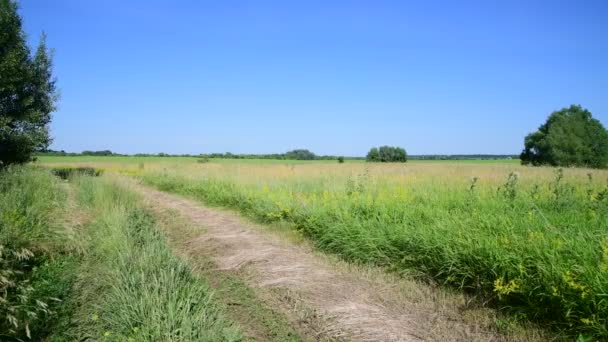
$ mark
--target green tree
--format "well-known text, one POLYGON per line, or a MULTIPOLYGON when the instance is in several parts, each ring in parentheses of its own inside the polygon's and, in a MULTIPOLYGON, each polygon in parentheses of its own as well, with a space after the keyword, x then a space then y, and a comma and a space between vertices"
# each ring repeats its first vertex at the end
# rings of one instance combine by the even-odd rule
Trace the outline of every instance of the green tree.
POLYGON ((572 166, 602 168, 608 167, 608 133, 604 127, 598 120, 594 119, 589 111, 576 104, 552 113, 544 124, 539 127, 538 131, 531 133, 525 137, 524 148, 520 156, 522 164, 562 166, 572 166))
POLYGON ((382 146, 378 148, 375 147, 370 150, 367 155, 366 160, 372 162, 407 162, 407 155, 406 150, 400 147, 382 146))
POLYGON ((0 169, 12 163, 23 163, 31 160, 32 153, 39 150, 45 150, 50 142, 48 127, 57 98, 55 82, 52 72, 52 58, 51 53, 46 46, 46 36, 42 34, 39 45, 33 57, 27 45, 20 17, 17 12, 17 4, 11 0, 0 0, 0 151, 0 169))
POLYGON ((369 162, 376 162, 380 161, 378 148, 374 147, 372 148, 371 148, 366 157, 366 160, 369 162))
POLYGON ((285 159, 306 160, 314 160, 317 156, 312 152, 308 150, 304 149, 296 149, 285 153, 285 159))

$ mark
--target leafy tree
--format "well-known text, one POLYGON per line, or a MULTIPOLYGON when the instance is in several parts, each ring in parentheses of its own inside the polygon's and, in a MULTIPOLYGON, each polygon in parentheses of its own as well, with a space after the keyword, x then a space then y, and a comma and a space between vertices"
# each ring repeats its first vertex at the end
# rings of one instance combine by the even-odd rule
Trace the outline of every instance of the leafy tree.
POLYGON ((374 147, 372 148, 371 148, 366 157, 366 160, 370 162, 376 162, 380 161, 378 148, 374 147))
POLYGON ((340 156, 337 158, 339 164, 340 163, 344 163, 344 161, 345 161, 343 156, 340 156))
POLYGON ((25 40, 21 20, 17 12, 17 4, 11 0, 0 0, 0 151, 0 169, 12 163, 23 163, 31 160, 32 153, 38 150, 44 150, 50 142, 48 127, 51 118, 50 113, 54 111, 57 98, 57 93, 54 79, 52 73, 52 60, 50 51, 46 48, 46 36, 42 34, 36 53, 32 56, 25 40))
POLYGON ((314 160, 316 157, 316 155, 308 150, 304 149, 296 149, 285 153, 285 159, 307 160, 314 160))
POLYGON ((109 150, 94 151, 90 151, 86 150, 82 152, 81 155, 86 156, 111 156, 116 155, 116 154, 109 150))
POLYGON ((600 168, 608 167, 608 133, 604 127, 598 120, 594 119, 589 111, 577 105, 573 105, 568 108, 564 108, 551 114, 545 123, 539 127, 538 131, 529 134, 524 141, 525 146, 520 156, 522 164, 564 166, 574 166, 600 168))
POLYGON ((400 147, 382 146, 378 148, 373 148, 368 152, 366 160, 372 162, 407 162, 407 155, 406 150, 400 147))

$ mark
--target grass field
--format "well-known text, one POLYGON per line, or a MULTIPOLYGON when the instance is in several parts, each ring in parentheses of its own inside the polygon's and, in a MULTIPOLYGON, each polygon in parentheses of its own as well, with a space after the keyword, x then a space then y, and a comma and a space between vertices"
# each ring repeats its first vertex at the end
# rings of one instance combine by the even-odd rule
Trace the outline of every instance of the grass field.
POLYGON ((195 340, 216 341, 241 341, 240 331, 225 316, 221 307, 214 300, 207 284, 193 276, 188 265, 173 255, 166 244, 153 215, 144 209, 138 197, 109 179, 73 176, 68 183, 54 176, 49 170, 27 167, 16 167, 0 173, 0 300, 0 340, 15 341, 31 340, 65 341, 88 340, 127 341, 191 341, 195 340))
POLYGON ((523 167, 512 161, 488 162, 420 161, 403 164, 370 164, 358 162, 340 164, 333 162, 289 164, 284 162, 250 161, 229 161, 200 163, 182 158, 127 159, 119 158, 72 159, 65 157, 40 160, 50 165, 93 165, 109 171, 118 171, 140 178, 145 183, 166 191, 187 195, 209 204, 234 208, 263 222, 285 222, 311 240, 318 248, 355 262, 377 265, 399 273, 412 275, 470 292, 482 303, 492 305, 519 318, 539 322, 570 336, 582 335, 608 338, 608 236, 605 227, 608 217, 608 172, 599 170, 539 168, 523 167))

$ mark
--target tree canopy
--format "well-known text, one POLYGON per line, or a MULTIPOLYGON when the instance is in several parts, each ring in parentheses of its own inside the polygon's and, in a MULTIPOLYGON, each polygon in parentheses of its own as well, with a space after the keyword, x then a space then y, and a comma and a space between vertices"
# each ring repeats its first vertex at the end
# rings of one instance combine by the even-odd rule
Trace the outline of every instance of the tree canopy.
POLYGON ((285 153, 285 159, 306 160, 314 160, 317 156, 312 152, 306 149, 296 149, 285 153))
POLYGON ((406 150, 400 147, 382 146, 378 148, 374 147, 368 152, 366 159, 369 162, 407 162, 407 155, 406 150))
POLYGON ((562 166, 573 166, 599 168, 605 168, 608 164, 608 133, 604 127, 598 120, 594 119, 589 111, 578 105, 574 105, 552 113, 544 124, 542 124, 536 132, 531 133, 525 137, 524 148, 520 156, 522 164, 562 166))
POLYGON ((22 29, 21 19, 17 12, 17 4, 11 0, 0 0, 0 154, 0 169, 12 163, 23 163, 30 160, 33 152, 46 148, 50 141, 48 126, 51 118, 50 114, 54 111, 57 98, 55 80, 52 74, 52 60, 50 51, 46 48, 46 36, 42 34, 39 45, 33 56, 26 42, 25 35, 22 29))

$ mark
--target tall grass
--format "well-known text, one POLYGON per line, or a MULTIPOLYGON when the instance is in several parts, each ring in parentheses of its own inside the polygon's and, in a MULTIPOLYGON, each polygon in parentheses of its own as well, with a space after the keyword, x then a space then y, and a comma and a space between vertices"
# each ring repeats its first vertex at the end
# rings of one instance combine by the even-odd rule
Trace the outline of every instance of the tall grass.
POLYGON ((13 339, 41 339, 49 334, 58 318, 57 311, 61 309, 75 275, 76 260, 79 253, 77 238, 62 228, 57 219, 66 200, 65 193, 55 177, 43 170, 24 167, 13 167, 0 173, 0 340, 13 339))
POLYGON ((89 340, 128 341, 232 341, 241 339, 238 329, 224 319, 221 308, 216 305, 206 284, 192 275, 188 266, 171 254, 151 214, 144 210, 139 199, 132 193, 104 179, 75 175, 69 177, 71 186, 54 176, 50 170, 27 167, 14 167, 0 173, 0 340, 38 340, 61 341, 89 340), (76 196, 68 196, 70 187, 75 187, 76 196), (70 224, 81 217, 87 217, 76 225, 70 224))
POLYGON ((205 164, 180 170, 147 171, 140 176, 143 181, 162 190, 188 195, 210 204, 236 208, 253 217, 266 222, 283 221, 289 222, 322 249, 337 254, 345 259, 388 267, 397 272, 412 273, 443 284, 461 288, 477 296, 481 302, 490 303, 517 316, 547 324, 570 335, 580 334, 608 339, 608 234, 606 230, 608 215, 608 189, 604 180, 605 173, 578 169, 568 170, 535 169, 509 166, 444 166, 420 165, 413 168, 392 166, 348 168, 346 173, 340 166, 253 166, 233 167, 205 164), (511 167, 519 172, 509 173, 511 167))
POLYGON ((214 304, 211 293, 206 285, 192 275, 188 266, 172 255, 156 225, 153 216, 141 208, 140 200, 132 193, 106 180, 89 177, 81 177, 74 180, 78 190, 78 200, 94 213, 95 218, 87 229, 89 249, 77 281, 76 296, 72 301, 74 312, 71 322, 56 338, 69 340, 96 339, 106 339, 120 341, 233 341, 240 339, 240 332, 224 319, 220 308, 214 304))

